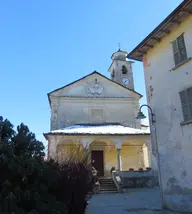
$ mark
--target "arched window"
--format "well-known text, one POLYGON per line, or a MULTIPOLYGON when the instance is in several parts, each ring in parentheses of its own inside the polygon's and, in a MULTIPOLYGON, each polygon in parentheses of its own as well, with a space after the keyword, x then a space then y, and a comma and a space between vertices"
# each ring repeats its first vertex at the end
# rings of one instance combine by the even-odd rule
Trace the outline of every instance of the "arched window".
POLYGON ((128 72, 126 67, 127 66, 123 65, 121 71, 122 69, 122 74, 127 74, 127 72, 128 72))

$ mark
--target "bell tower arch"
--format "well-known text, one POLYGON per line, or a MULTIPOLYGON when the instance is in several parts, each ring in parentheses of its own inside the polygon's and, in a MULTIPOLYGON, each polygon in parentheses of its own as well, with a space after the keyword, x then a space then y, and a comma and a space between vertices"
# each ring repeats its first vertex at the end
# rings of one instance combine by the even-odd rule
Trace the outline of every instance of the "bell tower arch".
POLYGON ((134 90, 134 82, 132 68, 132 61, 128 61, 127 58, 128 53, 119 49, 117 52, 113 53, 111 57, 112 61, 112 62, 110 66, 108 71, 111 73, 111 79, 116 82, 126 87, 134 90))

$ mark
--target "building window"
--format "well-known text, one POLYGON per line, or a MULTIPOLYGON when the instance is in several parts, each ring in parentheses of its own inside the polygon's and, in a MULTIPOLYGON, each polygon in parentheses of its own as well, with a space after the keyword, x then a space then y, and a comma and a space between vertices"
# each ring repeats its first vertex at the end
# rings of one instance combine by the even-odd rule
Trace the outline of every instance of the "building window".
POLYGON ((187 89, 180 92, 181 103, 182 105, 183 113, 184 121, 188 121, 192 120, 192 87, 188 88, 187 89))
POLYGON ((185 46, 184 36, 183 34, 179 36, 176 40, 172 42, 173 48, 173 52, 174 56, 175 66, 179 65, 181 63, 187 59, 186 47, 185 46))
POLYGON ((113 69, 112 71, 111 78, 114 78, 115 76, 115 70, 113 69))
POLYGON ((121 71, 122 69, 122 74, 127 74, 127 69, 125 65, 123 65, 121 71))

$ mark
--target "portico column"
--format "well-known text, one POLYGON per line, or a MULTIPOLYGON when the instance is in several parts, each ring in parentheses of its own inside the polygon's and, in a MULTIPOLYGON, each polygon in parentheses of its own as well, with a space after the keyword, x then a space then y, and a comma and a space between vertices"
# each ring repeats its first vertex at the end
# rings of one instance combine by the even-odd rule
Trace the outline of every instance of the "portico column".
POLYGON ((52 136, 50 135, 47 137, 48 141, 48 159, 57 159, 57 146, 59 142, 60 138, 57 136, 52 136))
POLYGON ((121 156, 120 152, 121 154, 121 149, 117 149, 117 170, 120 171, 122 170, 122 165, 121 156))
POLYGON ((149 141, 146 141, 146 144, 148 152, 149 168, 150 167, 152 167, 152 151, 151 144, 151 140, 147 140, 149 141))
POLYGON ((121 155, 121 149, 123 141, 123 139, 115 138, 116 139, 112 139, 115 144, 117 151, 117 170, 120 171, 122 170, 122 166, 121 155))

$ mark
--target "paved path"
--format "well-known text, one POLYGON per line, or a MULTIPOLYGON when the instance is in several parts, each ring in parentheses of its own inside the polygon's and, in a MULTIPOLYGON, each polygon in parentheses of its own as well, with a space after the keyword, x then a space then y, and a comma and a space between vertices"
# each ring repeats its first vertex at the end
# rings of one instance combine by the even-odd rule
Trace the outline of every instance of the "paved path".
POLYGON ((147 189, 133 189, 128 192, 129 193, 107 194, 102 194, 94 195, 90 200, 86 212, 86 214, 135 214, 139 213, 142 214, 157 214, 161 213, 161 214, 165 213, 167 214, 171 212, 162 212, 161 210, 161 206, 160 193, 158 188, 148 189, 150 188, 147 189))

